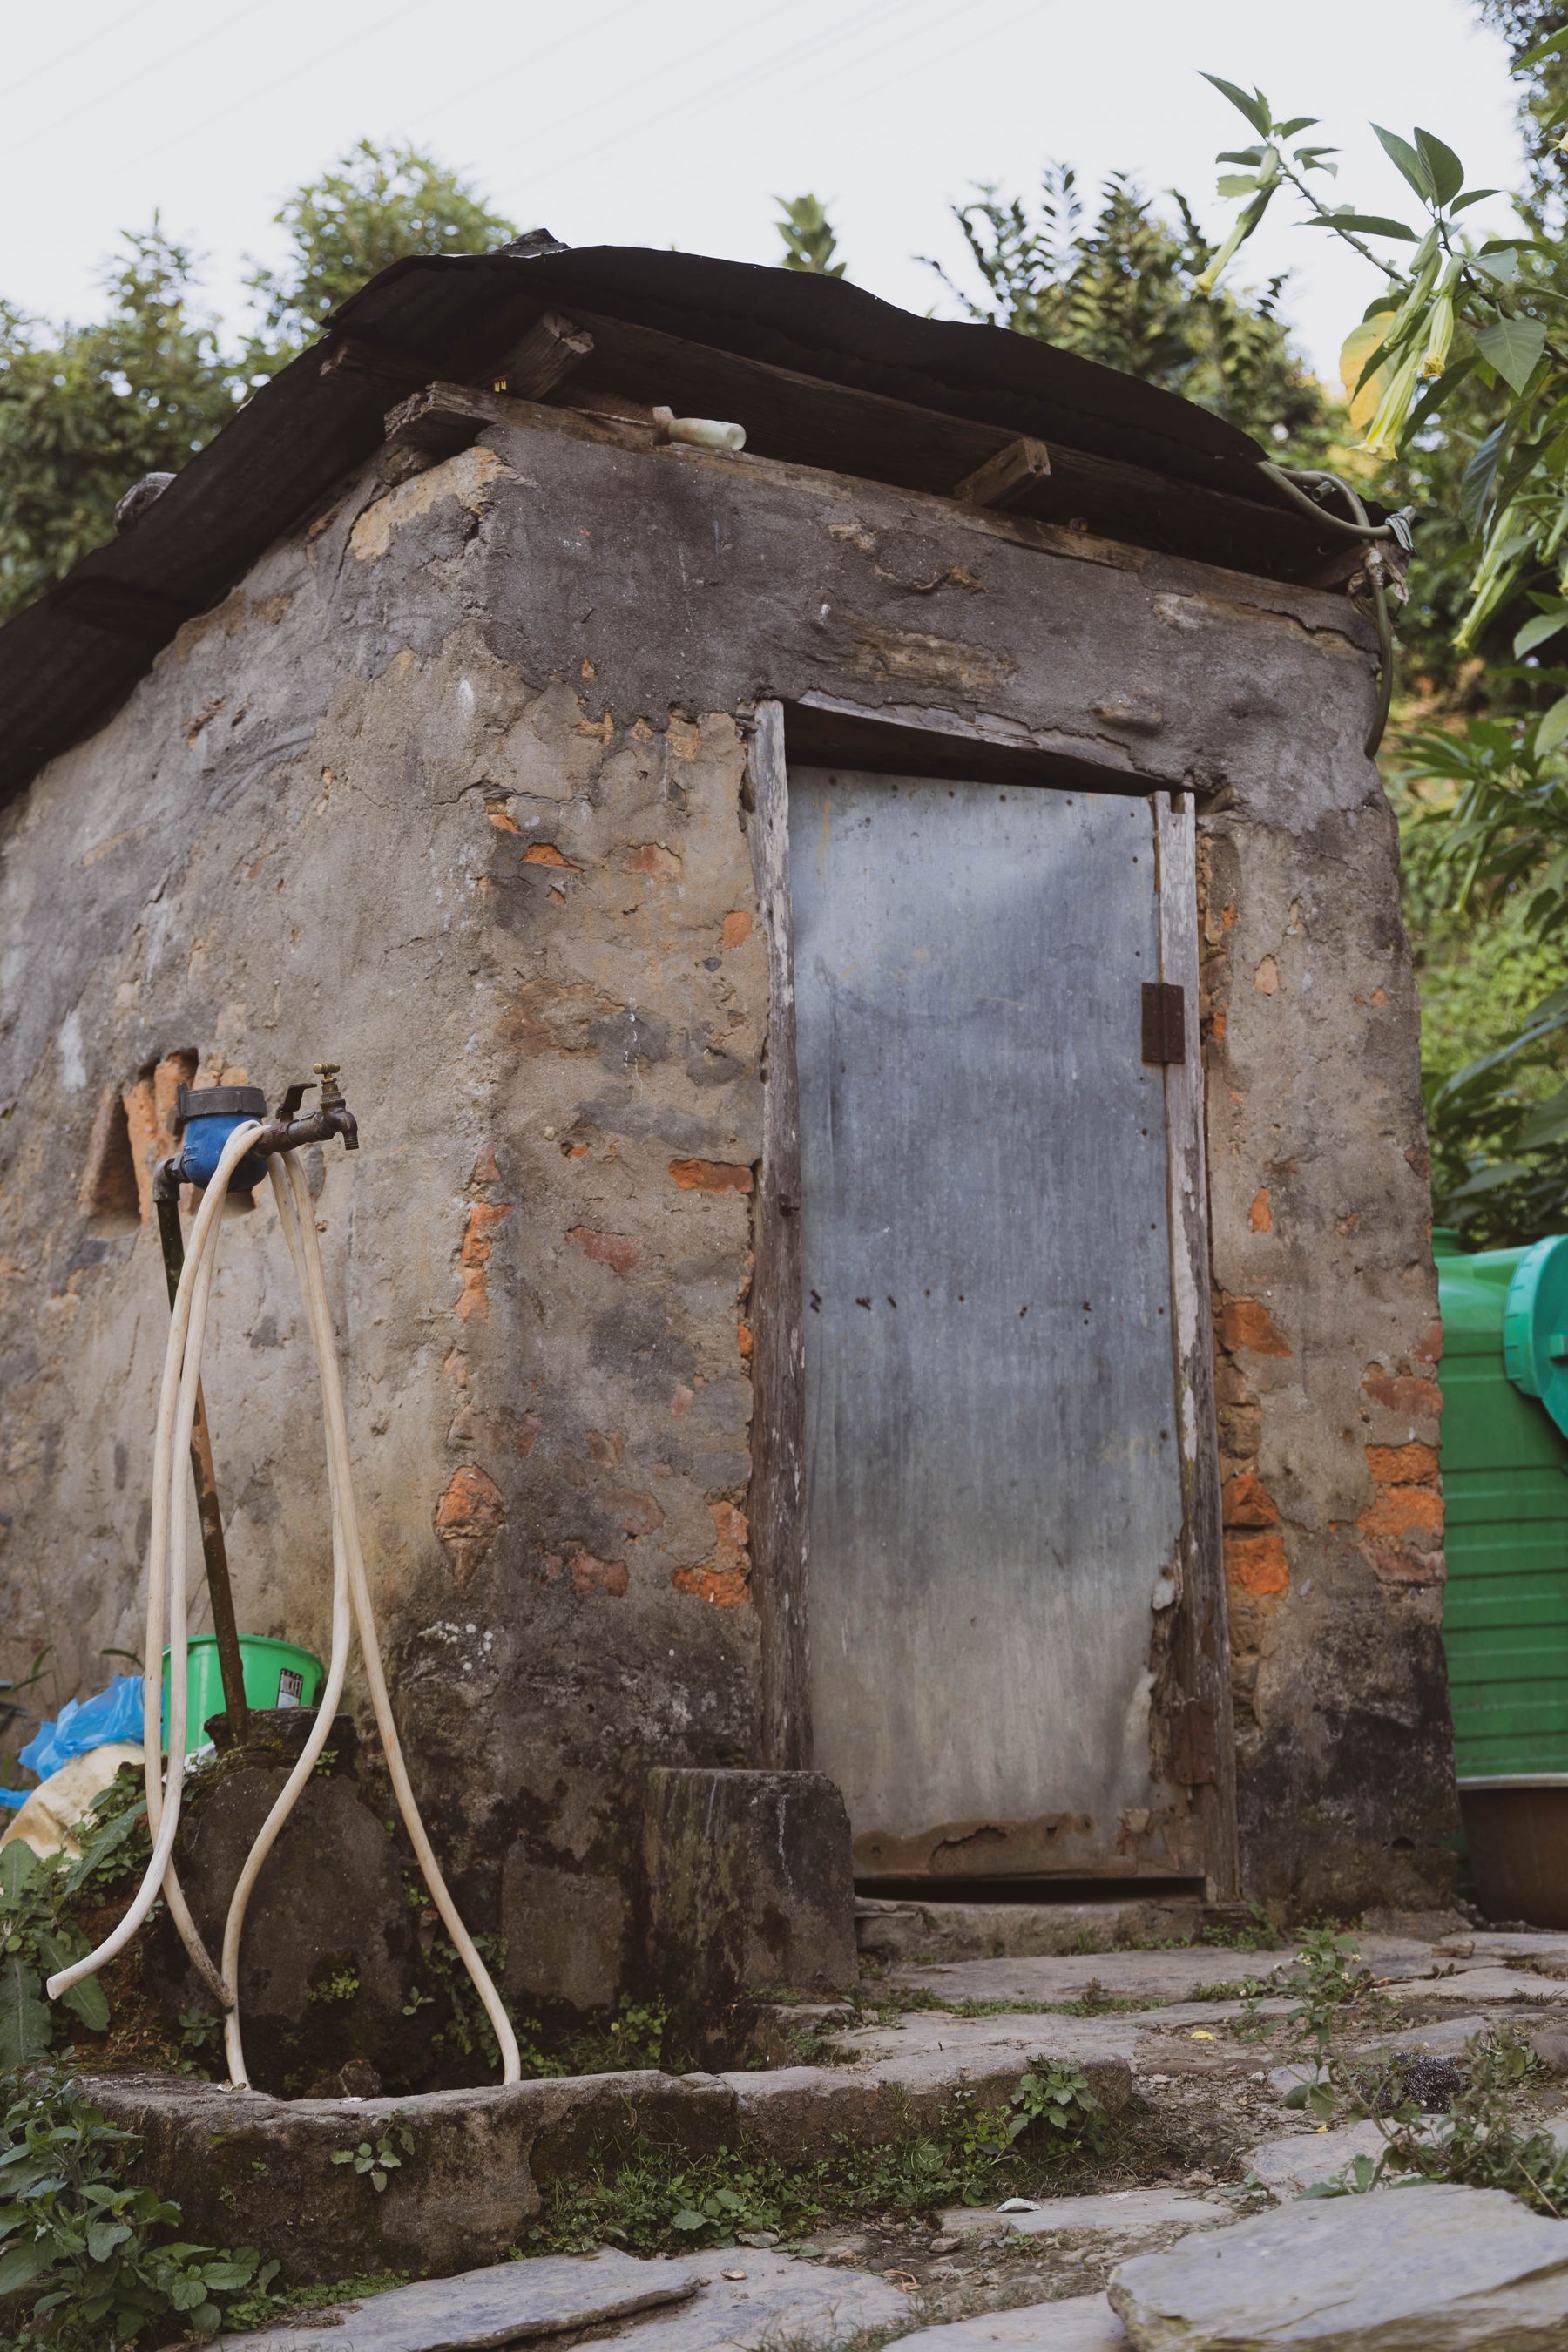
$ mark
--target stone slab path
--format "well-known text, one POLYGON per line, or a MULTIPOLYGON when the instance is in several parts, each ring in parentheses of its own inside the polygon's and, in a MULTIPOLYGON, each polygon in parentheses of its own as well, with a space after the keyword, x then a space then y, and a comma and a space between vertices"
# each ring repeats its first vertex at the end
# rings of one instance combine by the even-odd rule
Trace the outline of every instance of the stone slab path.
POLYGON ((975 2238, 1035 2237, 1067 2231, 1142 2232, 1155 2230, 1192 2231, 1206 2225, 1227 2223, 1235 2218, 1229 2205, 1166 2189, 1142 2189, 1037 2200, 1014 2200, 1014 2208, 952 2208, 938 2216, 941 2231, 953 2235, 975 2238))
POLYGON ((605 2249, 589 2257, 548 2257, 417 2283, 276 2327, 216 2338, 215 2352, 485 2352, 486 2347, 524 2344, 695 2299, 703 2282, 697 2263, 645 2261, 605 2249))
POLYGON ((1498 2191, 1424 2184, 1379 2195, 1300 2201, 1121 2265, 1110 2287, 1110 2302, 1140 2352, 1278 2352, 1281 2347, 1310 2347, 1312 2352, 1492 2352, 1526 2345, 1554 2352, 1568 2342, 1568 2231, 1498 2191))
POLYGON ((1103 2294, 987 2314, 924 2329, 900 2339, 900 2352, 1128 2352, 1131 2340, 1103 2294))
POLYGON ((909 2326, 913 2316, 910 2296, 889 2281, 850 2270, 829 2269, 779 2252, 742 2247, 682 2257, 680 2268, 697 2273, 702 2284, 692 2302, 633 2323, 605 2341, 625 2344, 627 2352, 774 2352, 782 2341, 824 2352, 852 2343, 863 2331, 892 2326, 909 2326))

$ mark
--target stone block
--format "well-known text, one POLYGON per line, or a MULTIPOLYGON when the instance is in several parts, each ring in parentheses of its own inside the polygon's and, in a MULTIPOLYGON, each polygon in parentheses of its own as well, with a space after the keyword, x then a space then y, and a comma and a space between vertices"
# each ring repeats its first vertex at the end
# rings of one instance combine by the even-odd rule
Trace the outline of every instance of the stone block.
POLYGON ((1316 2352, 1499 2352, 1505 2347, 1568 2345, 1568 2237, 1560 2222, 1533 2213, 1503 2192, 1426 2183, 1389 2193, 1297 2202, 1215 2232, 1189 2238, 1165 2252, 1137 2256, 1116 2271, 1109 2299, 1140 2352, 1278 2352, 1284 2347, 1311 2347, 1316 2352))
POLYGON ((1008 1958, 1113 1951, 1121 1947, 1195 1940, 1204 1926, 1222 1923, 1226 1906, 1209 1906, 1192 1896, 1032 1902, 974 1902, 862 1896, 856 1903, 856 1933, 861 1955, 878 1962, 957 1963, 1008 1958))
MULTIPOLYGON (((303 1790, 252 1893, 241 1947, 240 1991, 247 2061, 253 2083, 268 2091, 299 2093, 352 2059, 370 2062, 386 2090, 411 2088, 429 2077, 428 2032, 435 2008, 405 2015, 421 1964, 416 1925, 404 1889, 413 1857, 389 1838, 380 1812, 366 1801, 351 1769, 318 1769, 303 1790)), ((181 1883, 210 1951, 218 1951, 231 1892, 252 1843, 285 1782, 289 1767, 282 1758, 236 1751, 199 1781, 181 1826, 175 1854, 181 1883)), ((197 1980, 165 1923, 153 1971, 171 2011, 201 1998, 197 1980)))
POLYGON ((857 1978, 850 1831, 842 1794, 832 1781, 816 1773, 660 1768, 647 1777, 644 1840, 649 1919, 648 1972, 656 1988, 680 2003, 709 2009, 775 1988, 830 1995, 849 1990, 857 1978))
POLYGON ((516 1846, 508 1856, 502 1872, 501 1929, 506 1947, 505 1988, 524 2001, 559 2001, 584 2011, 612 2007, 624 1982, 623 1958, 628 1908, 625 1888, 610 1876, 567 1870, 532 1862, 524 1849, 516 1846))

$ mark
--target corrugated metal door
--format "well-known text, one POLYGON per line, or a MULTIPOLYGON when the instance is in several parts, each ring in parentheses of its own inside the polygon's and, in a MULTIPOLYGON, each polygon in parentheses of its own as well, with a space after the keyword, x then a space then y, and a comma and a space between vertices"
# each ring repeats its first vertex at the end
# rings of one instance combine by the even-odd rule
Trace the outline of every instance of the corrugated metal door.
POLYGON ((1163 1073, 1141 1059, 1141 983, 1161 976, 1157 864, 1152 804, 1144 799, 791 768, 789 824, 801 1123, 813 1761, 845 1789, 864 1877, 1196 1874, 1205 1866, 1189 1794, 1161 1780, 1152 1727, 1183 1528, 1163 1073))

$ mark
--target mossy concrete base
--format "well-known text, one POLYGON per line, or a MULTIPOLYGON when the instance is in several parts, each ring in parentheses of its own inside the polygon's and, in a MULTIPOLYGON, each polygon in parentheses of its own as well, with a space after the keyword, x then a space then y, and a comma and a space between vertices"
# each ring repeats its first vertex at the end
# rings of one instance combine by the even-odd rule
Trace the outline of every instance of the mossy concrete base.
POLYGON ((285 2284, 304 2284, 394 2269, 445 2275, 504 2258, 542 2209, 542 2184, 583 2171, 595 2152, 638 2137, 693 2151, 745 2142, 784 2162, 825 2153, 840 2137, 879 2145, 908 2130, 937 2131, 960 2092, 984 2104, 1004 2104, 1030 2067, 1055 2059, 1080 2068, 1101 2104, 1115 2114, 1131 2099, 1130 2063, 1088 2020, 1029 2020, 1011 2045, 967 2052, 962 2029, 951 2052, 894 2052, 854 2065, 677 2075, 637 2071, 409 2096, 290 2101, 160 2074, 100 2075, 89 2087, 109 2118, 141 2136, 140 2178, 182 2206, 184 2235, 201 2243, 251 2243, 279 2258, 285 2284), (399 2160, 379 2194, 368 2175, 333 2158, 385 2137, 399 2160))
POLYGON ((689 2148, 716 2145, 734 2127, 734 2093, 715 2078, 640 2072, 436 2093, 397 2100, 289 2100, 156 2074, 96 2077, 90 2091, 110 2119, 141 2136, 138 2177, 182 2206, 184 2234, 199 2242, 256 2245, 279 2259, 284 2284, 317 2283, 393 2269, 446 2275, 506 2258, 541 2208, 539 2178, 574 2167, 595 2143, 633 2131, 689 2148), (371 2177, 333 2158, 405 2129, 413 2144, 389 2140, 399 2162, 378 2194, 371 2177))

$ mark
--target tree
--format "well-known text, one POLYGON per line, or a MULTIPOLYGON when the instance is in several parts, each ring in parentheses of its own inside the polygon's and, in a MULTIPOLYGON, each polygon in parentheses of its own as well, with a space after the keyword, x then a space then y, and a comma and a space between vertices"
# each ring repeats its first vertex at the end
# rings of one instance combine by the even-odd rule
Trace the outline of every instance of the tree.
POLYGON ((1045 170, 1037 210, 988 186, 953 211, 980 284, 973 293, 935 262, 927 262, 966 316, 1036 336, 1181 394, 1253 433, 1270 451, 1319 461, 1334 442, 1333 407, 1290 343, 1277 311, 1283 277, 1247 298, 1213 290, 1208 280, 1216 256, 1180 193, 1173 193, 1176 220, 1166 219, 1127 173, 1113 173, 1101 186, 1097 209, 1087 211, 1072 168, 1058 163, 1045 170))
POLYGON ((274 268, 257 267, 248 281, 262 310, 258 329, 235 349, 225 345, 216 321, 200 303, 191 253, 164 235, 155 217, 152 229, 125 236, 123 254, 104 271, 109 307, 100 321, 62 326, 27 316, 0 299, 0 620, 23 608, 112 532, 113 507, 125 489, 149 470, 177 471, 221 427, 249 392, 314 336, 329 312, 390 261, 411 253, 480 251, 516 234, 459 176, 406 145, 382 152, 363 141, 323 176, 289 197, 276 217, 290 239, 285 258, 274 268))
POLYGON ((274 373, 319 332, 325 319, 367 281, 397 258, 415 254, 475 253, 491 249, 518 235, 513 224, 487 206, 468 181, 406 143, 382 150, 364 139, 320 179, 290 194, 274 218, 289 236, 289 252, 278 268, 256 266, 247 282, 261 309, 261 325, 247 356, 258 373, 274 373))
POLYGON ((101 321, 58 330, 0 303, 0 617, 22 608, 111 532, 113 505, 131 483, 150 470, 176 471, 232 415, 237 395, 233 372, 220 352, 215 323, 193 307, 191 256, 164 236, 155 218, 152 229, 124 237, 124 253, 103 274, 110 307, 101 321))
MULTIPOLYGON (((1345 371, 1363 450, 1398 485, 1401 467, 1444 483, 1449 505, 1436 537, 1458 611, 1451 644, 1490 705, 1479 712, 1449 709, 1405 740, 1395 761, 1416 898, 1448 919, 1484 918, 1537 954, 1568 932, 1568 265, 1559 225, 1557 158, 1568 135, 1568 24, 1515 52, 1537 150, 1507 235, 1477 237, 1465 216, 1499 190, 1468 188, 1461 158, 1436 133, 1373 128, 1415 201, 1409 220, 1327 202, 1312 175, 1332 171, 1332 148, 1301 142, 1314 119, 1279 120, 1263 94, 1207 76, 1249 124, 1257 142, 1219 160, 1243 168, 1221 180, 1221 192, 1247 200, 1220 257, 1229 259, 1282 194, 1294 199, 1309 224, 1344 239, 1366 262, 1373 290, 1364 318, 1347 338, 1345 371)), ((1481 1241, 1510 1241, 1568 1226, 1568 1086, 1563 1084, 1568 990, 1557 990, 1489 1051, 1428 1082, 1439 1214, 1481 1241)), ((1539 29, 1542 13, 1500 0, 1488 12, 1521 39, 1527 13, 1539 29)))
POLYGON ((782 209, 777 227, 785 248, 783 267, 793 270, 839 278, 845 276, 846 264, 837 258, 837 240, 820 199, 810 194, 789 200, 775 198, 782 209))

